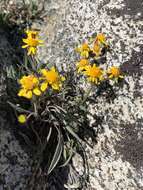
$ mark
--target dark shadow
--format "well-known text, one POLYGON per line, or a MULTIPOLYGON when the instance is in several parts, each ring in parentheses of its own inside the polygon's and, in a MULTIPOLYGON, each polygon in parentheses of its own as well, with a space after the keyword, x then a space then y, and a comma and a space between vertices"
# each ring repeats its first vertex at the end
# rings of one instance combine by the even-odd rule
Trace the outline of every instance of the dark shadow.
MULTIPOLYGON (((143 161, 143 119, 137 119, 134 124, 130 123, 132 124, 121 125, 120 134, 121 132, 121 138, 116 144, 115 148, 119 155, 120 154, 121 155, 123 160, 128 162, 136 169, 140 176, 140 173, 142 173, 143 161)), ((122 68, 121 68, 124 73, 127 73, 128 76, 132 76, 134 80, 135 84, 134 91, 134 99, 136 99, 143 96, 142 95, 141 89, 143 88, 143 85, 138 81, 141 81, 140 77, 142 76, 143 72, 143 46, 140 46, 140 52, 137 52, 133 51, 132 56, 130 60, 124 63, 123 62, 122 68)), ((139 186, 139 190, 140 188, 140 184, 138 184, 139 186)))
POLYGON ((140 46, 140 52, 137 52, 133 51, 132 56, 130 60, 124 63, 123 64, 121 67, 122 71, 127 75, 129 76, 133 76, 134 78, 135 83, 134 96, 136 98, 142 96, 141 90, 139 90, 143 88, 143 85, 140 83, 139 82, 140 77, 143 75, 143 46, 140 46))
POLYGON ((118 153, 119 152, 122 156, 123 160, 127 161, 131 164, 134 165, 132 166, 138 170, 140 170, 143 166, 143 131, 143 120, 139 120, 134 124, 130 124, 125 126, 123 125, 121 129, 121 133, 122 137, 120 141, 117 143, 115 147, 118 153))
MULTIPOLYGON (((142 10, 143 8, 143 4, 142 0, 135 0, 137 1, 131 0, 125 0, 127 1, 122 1, 124 2, 120 4, 125 5, 120 9, 115 8, 111 9, 107 8, 106 11, 107 9, 108 14, 112 16, 117 15, 115 16, 120 17, 122 15, 123 17, 127 15, 131 16, 129 17, 135 20, 142 20, 143 18, 143 14, 142 10)), ((111 0, 107 0, 105 1, 100 5, 99 9, 101 9, 104 5, 104 9, 106 6, 110 1, 111 0)))

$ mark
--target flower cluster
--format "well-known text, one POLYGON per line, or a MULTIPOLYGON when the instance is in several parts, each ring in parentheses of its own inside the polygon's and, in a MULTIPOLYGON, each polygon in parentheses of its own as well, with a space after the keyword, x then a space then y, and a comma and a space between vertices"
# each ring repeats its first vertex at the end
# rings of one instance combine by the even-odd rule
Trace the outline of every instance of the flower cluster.
POLYGON ((56 90, 60 90, 62 86, 62 82, 66 79, 57 72, 59 71, 56 71, 55 67, 52 67, 50 70, 46 69, 44 69, 40 70, 40 72, 39 77, 36 76, 32 74, 27 76, 23 76, 19 81, 21 88, 18 94, 18 96, 20 96, 24 97, 28 99, 30 99, 34 96, 33 95, 39 96, 44 92, 51 86, 52 89, 56 90))
MULTIPOLYGON (((62 87, 65 77, 61 76, 58 71, 55 67, 51 67, 50 69, 45 68, 43 69, 39 69, 38 70, 36 73, 29 74, 22 76, 20 80, 19 79, 20 89, 18 93, 18 96, 23 97, 29 99, 31 99, 36 96, 41 96, 44 94, 46 94, 47 89, 53 88, 51 89, 55 90, 60 91, 62 87)), ((27 55, 33 55, 33 62, 34 60, 34 56, 37 52, 37 47, 43 45, 43 41, 39 39, 39 32, 36 30, 28 30, 27 29, 26 34, 27 37, 22 39, 25 44, 21 46, 23 47, 21 48, 25 48, 29 51, 27 51, 26 59, 27 59, 27 55)), ((27 120, 27 116, 24 114, 20 114, 18 117, 18 119, 19 123, 24 124, 27 120)), ((37 69, 36 67, 34 70, 37 70, 37 69)))
MULTIPOLYGON (((95 100, 97 96, 102 95, 107 98, 114 97, 114 91, 113 84, 116 84, 110 80, 112 80, 116 82, 123 78, 120 68, 115 66, 109 67, 106 63, 106 58, 107 52, 111 49, 107 42, 105 35, 101 33, 94 35, 78 47, 76 49, 80 55, 80 59, 76 64, 77 74, 75 71, 75 67, 68 67, 67 72, 63 70, 64 76, 61 75, 58 70, 55 63, 50 65, 45 65, 35 56, 38 51, 38 46, 42 46, 43 42, 39 37, 39 32, 36 30, 26 30, 26 38, 23 39, 24 44, 21 48, 26 48, 27 52, 24 56, 24 63, 16 71, 21 78, 18 79, 19 83, 18 93, 14 97, 12 92, 12 98, 14 98, 14 104, 9 101, 8 102, 15 110, 17 121, 27 129, 20 131, 22 136, 28 145, 32 144, 33 149, 35 164, 38 165, 38 170, 36 169, 32 177, 33 185, 34 183, 34 177, 37 181, 37 174, 39 178, 39 172, 43 175, 46 170, 46 175, 50 174, 57 165, 66 166, 71 159, 77 147, 79 148, 85 142, 90 146, 92 146, 88 142, 88 137, 91 138, 95 136, 95 130, 92 130, 92 126, 89 115, 96 119, 95 114, 90 112, 89 105, 95 100), (89 88, 83 88, 79 80, 81 78, 90 83, 89 88), (85 127, 86 129, 86 136, 80 134, 85 134, 85 127), (26 102, 24 98, 28 99, 26 102), (65 83, 65 77, 66 75, 66 81, 65 83)), ((87 167, 85 165, 85 175, 87 178, 86 169, 87 167)), ((84 150, 82 146, 80 150, 84 150)))
POLYGON ((107 44, 105 35, 101 33, 100 33, 96 35, 96 36, 92 41, 92 43, 84 42, 80 47, 76 48, 76 50, 79 54, 80 53, 81 58, 80 60, 76 65, 78 73, 82 73, 85 77, 86 76, 88 81, 93 83, 95 84, 99 84, 100 82, 100 81, 112 79, 116 81, 118 81, 119 78, 123 78, 123 76, 119 67, 113 66, 107 69, 108 70, 102 70, 104 69, 100 66, 100 59, 106 54, 109 49, 109 45, 107 44))

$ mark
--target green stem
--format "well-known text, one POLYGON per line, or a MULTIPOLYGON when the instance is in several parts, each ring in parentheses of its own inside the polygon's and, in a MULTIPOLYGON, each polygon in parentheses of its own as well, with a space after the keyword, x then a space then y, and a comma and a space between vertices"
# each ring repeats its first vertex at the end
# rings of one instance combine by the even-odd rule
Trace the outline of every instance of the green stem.
POLYGON ((33 110, 34 110, 34 114, 36 118, 38 115, 38 102, 35 96, 33 96, 31 101, 33 110))
POLYGON ((34 108, 35 116, 39 115, 38 114, 37 106, 35 102, 34 103, 34 108))

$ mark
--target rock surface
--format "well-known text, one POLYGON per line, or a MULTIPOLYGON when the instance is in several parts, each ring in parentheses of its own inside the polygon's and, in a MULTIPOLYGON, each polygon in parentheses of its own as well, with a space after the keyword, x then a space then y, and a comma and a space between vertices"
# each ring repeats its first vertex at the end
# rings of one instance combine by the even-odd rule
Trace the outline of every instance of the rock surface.
MULTIPOLYGON (((93 32, 102 32, 106 34, 108 39, 110 42, 113 50, 112 54, 108 56, 107 64, 121 66, 126 73, 126 82, 119 92, 117 90, 117 97, 113 101, 109 103, 103 98, 99 97, 96 105, 91 106, 91 111, 96 113, 99 117, 104 115, 102 123, 103 130, 101 134, 98 135, 97 144, 95 145, 93 150, 87 148, 88 160, 89 164, 90 182, 87 189, 98 190, 119 190, 123 189, 128 190, 138 190, 143 189, 143 176, 142 172, 143 168, 142 139, 142 133, 143 127, 142 123, 143 115, 143 76, 142 78, 143 71, 142 50, 143 38, 142 30, 143 28, 143 17, 142 13, 143 3, 141 0, 136 1, 130 0, 126 1, 120 0, 112 0, 92 1, 81 0, 59 1, 50 1, 48 8, 48 12, 51 13, 47 18, 47 24, 43 26, 42 34, 47 42, 47 52, 45 49, 41 49, 40 54, 41 59, 50 64, 53 62, 59 65, 63 63, 66 65, 70 64, 74 64, 77 60, 76 54, 73 50, 79 42, 84 40, 93 32)), ((73 161, 78 171, 80 171, 80 159, 76 156, 73 161)))
POLYGON ((31 173, 30 160, 26 153, 23 151, 18 142, 12 133, 11 134, 9 130, 10 126, 8 126, 7 121, 2 120, 2 118, 0 118, 0 190, 5 190, 10 189, 17 190, 26 189, 27 182, 31 173))
MULTIPOLYGON (((0 190, 10 190, 8 189, 17 190, 26 189, 27 184, 29 177, 31 174, 31 163, 32 163, 29 157, 25 152, 20 145, 18 141, 15 137, 12 131, 13 126, 10 124, 9 120, 9 116, 4 112, 2 107, 0 107, 0 190)), ((6 66, 10 69, 12 64, 15 64, 15 58, 14 50, 9 42, 8 37, 7 39, 6 31, 1 28, 0 31, 0 39, 1 37, 0 44, 0 98, 5 95, 5 87, 4 83, 5 79, 5 74, 3 70, 6 66)))
MULTIPOLYGON (((42 47, 39 51, 39 58, 45 63, 52 64, 53 62, 58 65, 62 64, 66 65, 73 64, 77 61, 77 56, 74 49, 78 43, 86 38, 93 32, 102 32, 106 34, 108 39, 110 42, 113 50, 112 54, 108 56, 107 65, 121 65, 122 69, 127 73, 126 79, 126 83, 120 91, 117 91, 117 96, 112 102, 108 102, 102 97, 98 97, 98 103, 90 107, 91 111, 96 113, 99 117, 104 116, 102 123, 103 130, 97 137, 97 143, 92 150, 87 147, 86 149, 88 156, 89 170, 90 176, 87 190, 139 190, 143 189, 143 136, 143 80, 143 59, 143 32, 143 12, 142 14, 143 4, 142 0, 100 0, 102 1, 94 0, 51 0, 45 2, 44 22, 37 22, 33 23, 33 27, 41 29, 41 35, 46 42, 46 48, 42 47)), ((72 160, 78 170, 80 173, 80 160, 77 156, 72 160)), ((52 189, 59 189, 56 186, 52 189)), ((27 165, 27 161, 25 161, 25 166, 27 165)), ((0 162, 0 169, 2 165, 0 162)))

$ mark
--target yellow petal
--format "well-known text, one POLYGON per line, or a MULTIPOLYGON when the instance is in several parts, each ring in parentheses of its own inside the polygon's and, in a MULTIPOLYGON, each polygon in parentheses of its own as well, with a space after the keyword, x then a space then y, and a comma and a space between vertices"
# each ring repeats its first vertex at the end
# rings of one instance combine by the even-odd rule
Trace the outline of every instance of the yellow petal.
POLYGON ((32 37, 32 35, 38 36, 37 35, 40 33, 37 31, 31 30, 27 30, 25 31, 28 37, 32 37))
POLYGON ((79 67, 78 69, 78 73, 79 73, 87 68, 86 67, 86 66, 82 67, 79 67))
POLYGON ((41 90, 40 92, 39 88, 35 88, 33 91, 34 94, 38 96, 42 95, 41 94, 41 90))
POLYGON ((32 47, 31 46, 28 50, 28 55, 35 55, 36 53, 36 48, 32 47))
POLYGON ((81 56, 84 57, 88 58, 89 54, 88 51, 83 51, 82 53, 81 51, 81 56))
POLYGON ((112 73, 109 77, 110 79, 114 77, 113 76, 112 73))
POLYGON ((42 83, 40 88, 43 93, 47 88, 48 86, 48 83, 44 82, 42 83))
POLYGON ((21 89, 18 94, 18 96, 25 96, 26 92, 26 90, 25 89, 21 89))
POLYGON ((32 54, 36 54, 36 50, 38 50, 34 47, 31 47, 31 50, 32 54))
POLYGON ((29 46, 27 45, 23 45, 22 48, 27 48, 29 46))
POLYGON ((60 90, 60 85, 56 83, 55 83, 51 85, 54 90, 60 90))
POLYGON ((54 65, 51 69, 51 71, 57 72, 56 71, 54 65))
POLYGON ((43 43, 45 42, 42 40, 38 40, 38 42, 42 44, 43 43))
POLYGON ((36 77, 33 78, 33 83, 36 84, 40 83, 39 82, 38 78, 36 77))
POLYGON ((82 67, 79 67, 77 72, 79 73, 83 70, 82 67))
POLYGON ((28 39, 23 39, 21 40, 25 43, 28 43, 28 39))
POLYGON ((23 96, 29 99, 33 98, 32 97, 32 91, 29 91, 23 96))
POLYGON ((41 73, 45 76, 47 74, 47 70, 45 69, 41 69, 41 73))
POLYGON ((105 77, 101 76, 99 78, 100 81, 104 80, 104 78, 105 77))

